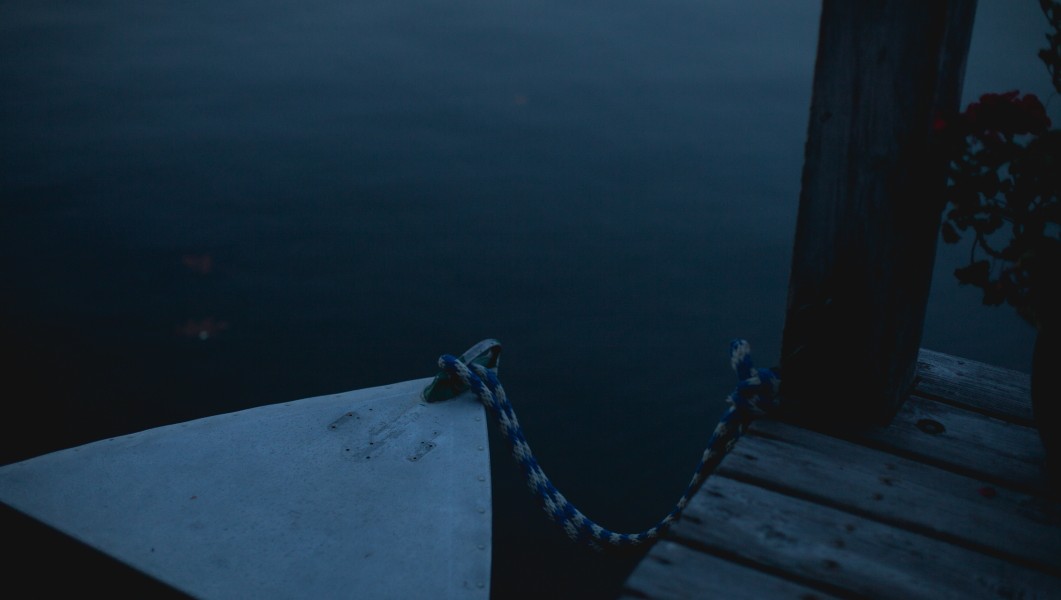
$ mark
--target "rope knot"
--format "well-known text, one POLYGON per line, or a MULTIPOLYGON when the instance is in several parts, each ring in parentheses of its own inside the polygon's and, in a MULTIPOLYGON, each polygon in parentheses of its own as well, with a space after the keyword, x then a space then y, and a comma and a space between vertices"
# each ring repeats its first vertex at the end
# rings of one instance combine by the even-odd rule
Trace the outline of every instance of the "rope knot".
POLYGON ((434 379, 422 392, 423 399, 430 403, 448 400, 475 386, 476 378, 470 376, 470 369, 477 366, 482 368, 496 376, 500 361, 501 343, 494 339, 485 339, 471 347, 458 358, 448 354, 442 355, 438 361, 439 372, 434 379))
POLYGON ((760 416, 767 414, 777 409, 779 405, 779 397, 780 379, 774 370, 754 367, 751 357, 751 349, 748 340, 736 339, 731 342, 731 366, 737 374, 738 382, 735 390, 727 399, 734 407, 745 410, 751 415, 760 416))

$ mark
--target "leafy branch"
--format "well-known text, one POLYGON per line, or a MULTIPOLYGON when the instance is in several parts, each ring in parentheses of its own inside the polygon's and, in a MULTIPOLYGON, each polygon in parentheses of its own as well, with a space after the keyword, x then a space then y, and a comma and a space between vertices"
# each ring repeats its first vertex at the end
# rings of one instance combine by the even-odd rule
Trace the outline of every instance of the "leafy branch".
MULTIPOLYGON (((969 264, 954 271, 959 282, 981 288, 985 305, 1011 304, 1025 320, 1037 327, 1057 322, 1061 307, 1061 207, 1058 200, 1061 183, 1061 130, 1053 129, 1042 102, 1034 95, 1012 91, 1000 94, 985 94, 961 113, 935 122, 949 160, 946 208, 940 234, 946 243, 958 243, 965 235, 972 234, 969 264)), ((1056 89, 1061 93, 1061 1, 1039 0, 1042 8, 1054 31, 1046 36, 1050 47, 1039 52, 1056 89)))

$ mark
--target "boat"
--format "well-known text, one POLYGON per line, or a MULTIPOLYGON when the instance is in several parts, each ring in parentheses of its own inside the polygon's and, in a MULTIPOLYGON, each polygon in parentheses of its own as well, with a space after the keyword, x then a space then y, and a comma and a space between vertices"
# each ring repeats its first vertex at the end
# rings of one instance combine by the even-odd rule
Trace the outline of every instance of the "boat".
POLYGON ((484 407, 467 391, 446 402, 429 402, 427 393, 439 379, 429 378, 263 406, 159 427, 62 450, 0 467, 0 502, 191 597, 205 599, 364 598, 488 598, 490 588, 492 507, 488 438, 484 407))

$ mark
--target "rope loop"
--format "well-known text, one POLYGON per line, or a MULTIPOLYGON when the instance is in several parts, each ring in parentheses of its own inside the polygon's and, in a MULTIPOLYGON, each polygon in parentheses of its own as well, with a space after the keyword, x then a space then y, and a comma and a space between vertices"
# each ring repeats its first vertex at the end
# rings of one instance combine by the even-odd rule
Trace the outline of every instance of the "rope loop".
POLYGON ((738 377, 737 386, 727 398, 729 405, 709 439, 700 461, 685 491, 671 511, 650 528, 638 533, 621 533, 608 530, 590 519, 562 495, 545 474, 533 454, 497 374, 501 346, 496 340, 488 339, 480 342, 458 357, 446 354, 438 359, 439 373, 422 393, 426 401, 433 402, 450 399, 467 390, 471 391, 493 415, 503 436, 510 444, 513 457, 522 470, 528 486, 537 497, 546 513, 573 541, 587 544, 597 549, 637 546, 656 539, 676 522, 692 497, 731 450, 753 419, 770 413, 779 407, 780 376, 774 370, 753 367, 749 342, 740 338, 731 343, 731 364, 738 377))
POLYGON ((738 406, 756 416, 762 416, 774 411, 779 407, 779 399, 780 377, 773 369, 759 369, 753 366, 751 359, 750 345, 746 340, 738 339, 731 342, 731 366, 737 374, 738 380, 737 387, 726 400, 732 404, 738 406))

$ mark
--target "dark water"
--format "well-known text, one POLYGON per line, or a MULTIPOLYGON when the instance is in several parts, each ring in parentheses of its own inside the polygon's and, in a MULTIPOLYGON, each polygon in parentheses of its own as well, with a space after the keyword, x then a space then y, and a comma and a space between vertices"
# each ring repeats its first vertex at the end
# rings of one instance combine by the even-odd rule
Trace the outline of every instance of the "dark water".
MULTIPOLYGON (((1 0, 0 7, 0 257, 4 285, 0 326, 7 351, 3 463, 146 428, 255 406, 433 375, 438 354, 460 352, 484 337, 505 343, 501 375, 539 460, 561 490, 591 516, 615 530, 639 530, 655 522, 680 494, 733 385, 726 348, 731 337, 747 337, 764 365, 778 357, 817 31, 818 2, 657 2, 303 1, 80 2, 1 0)), ((614 597, 636 558, 610 559, 566 544, 526 493, 504 446, 493 443, 495 507, 494 596, 614 597)), ((1006 309, 981 308, 976 290, 958 288, 950 273, 967 254, 965 248, 941 247, 923 346, 1027 371, 1033 332, 1006 309)), ((1035 55, 1046 26, 1034 0, 981 2, 965 95, 1016 88, 1048 96, 1048 77, 1035 55)))

